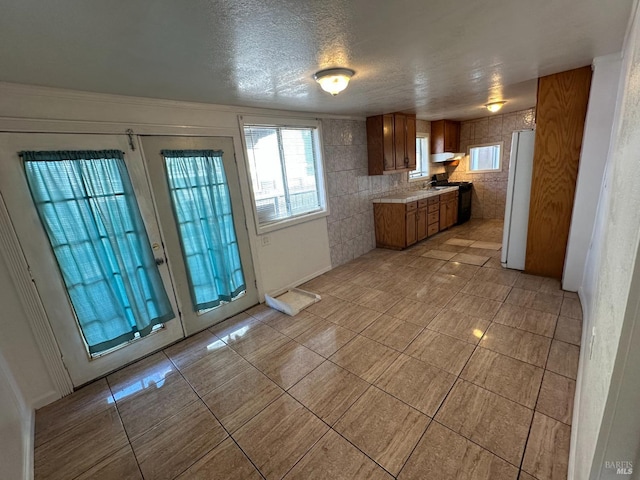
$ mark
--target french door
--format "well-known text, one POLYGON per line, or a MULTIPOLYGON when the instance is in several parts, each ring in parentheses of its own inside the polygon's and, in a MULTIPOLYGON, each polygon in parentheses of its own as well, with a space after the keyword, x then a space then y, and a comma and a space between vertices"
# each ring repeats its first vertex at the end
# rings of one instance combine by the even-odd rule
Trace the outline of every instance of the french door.
MULTIPOLYGON (((191 335, 240 312, 258 303, 258 297, 241 194, 232 138, 228 137, 141 136, 141 142, 164 236, 172 274, 180 302, 181 312, 186 334, 191 335), (226 203, 224 197, 228 195, 231 210, 214 212, 217 219, 228 215, 229 223, 220 226, 232 230, 232 238, 228 238, 229 248, 234 256, 239 254, 240 263, 231 269, 239 270, 237 283, 241 283, 242 290, 238 292, 235 284, 231 290, 231 298, 226 298, 212 308, 198 308, 194 298, 194 267, 190 268, 186 250, 184 219, 179 219, 176 201, 180 201, 176 194, 176 184, 172 189, 171 180, 173 175, 180 175, 184 171, 192 172, 188 164, 181 169, 171 168, 171 155, 181 155, 183 161, 195 162, 201 152, 214 152, 222 158, 215 167, 226 181, 227 187, 221 193, 220 203, 226 203)), ((207 184, 207 179, 195 179, 187 186, 194 186, 199 182, 207 184)), ((196 216, 203 212, 193 212, 196 216)), ((211 188, 209 184, 202 188, 211 188)))
POLYGON ((0 133, 0 189, 29 268, 73 384, 77 387, 241 311, 257 302, 257 297, 237 173, 233 161, 228 165, 227 157, 234 159, 232 142, 218 144, 216 139, 182 139, 178 137, 148 137, 141 142, 134 138, 134 149, 125 135, 30 134, 0 133), (162 316, 162 323, 152 329, 142 330, 120 344, 103 351, 92 351, 85 325, 81 321, 77 298, 70 293, 69 276, 60 262, 59 252, 51 238, 53 228, 44 221, 41 205, 37 208, 30 190, 34 181, 25 174, 25 163, 18 152, 118 151, 124 160, 123 175, 128 178, 135 198, 129 202, 129 207, 142 221, 143 226, 134 239, 152 258, 146 265, 149 275, 160 279, 158 288, 162 289, 170 305, 165 308, 169 313, 162 316), (230 199, 233 203, 233 216, 242 268, 243 290, 219 305, 199 311, 193 308, 189 288, 188 270, 181 249, 178 226, 172 211, 167 175, 158 149, 192 149, 201 148, 223 150, 230 199), (148 149, 145 155, 140 146, 148 149))

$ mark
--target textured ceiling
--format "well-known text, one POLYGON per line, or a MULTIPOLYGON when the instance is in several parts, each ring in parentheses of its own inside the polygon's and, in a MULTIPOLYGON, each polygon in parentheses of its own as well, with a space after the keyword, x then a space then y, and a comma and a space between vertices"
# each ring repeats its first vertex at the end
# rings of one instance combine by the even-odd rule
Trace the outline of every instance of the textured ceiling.
POLYGON ((590 64, 594 57, 620 51, 633 0, 252 0, 114 0, 101 2, 81 0, 0 0, 0 81, 50 86, 114 94, 337 114, 366 115, 395 111, 416 112, 421 119, 472 118, 487 115, 482 105, 492 100, 507 100, 506 112, 535 105, 536 77, 590 64), (338 66, 353 68, 356 74, 347 90, 335 98, 321 91, 311 76, 319 69, 338 66))

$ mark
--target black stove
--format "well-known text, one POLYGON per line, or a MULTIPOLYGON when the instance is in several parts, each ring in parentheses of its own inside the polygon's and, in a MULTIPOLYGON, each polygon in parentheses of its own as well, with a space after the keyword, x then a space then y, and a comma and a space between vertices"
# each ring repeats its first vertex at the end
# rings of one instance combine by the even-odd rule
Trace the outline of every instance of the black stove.
POLYGON ((449 182, 448 178, 448 174, 444 173, 442 174, 436 174, 432 176, 432 180, 435 186, 459 186, 458 213, 458 219, 457 224, 463 224, 471 218, 471 194, 473 185, 472 182, 449 182))

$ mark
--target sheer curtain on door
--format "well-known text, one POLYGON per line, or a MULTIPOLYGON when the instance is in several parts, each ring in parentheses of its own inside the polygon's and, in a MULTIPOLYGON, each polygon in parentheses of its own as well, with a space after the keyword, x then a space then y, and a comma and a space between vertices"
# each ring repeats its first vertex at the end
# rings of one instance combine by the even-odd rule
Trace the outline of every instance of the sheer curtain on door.
POLYGON ((52 247, 90 354, 102 352, 140 336, 148 335, 154 327, 175 317, 162 283, 125 164, 122 152, 116 150, 76 151, 21 152, 29 187, 39 215, 52 247))
POLYGON ((190 289, 194 310, 199 311, 216 307, 225 302, 230 302, 246 290, 245 282, 234 225, 229 190, 222 160, 223 152, 218 150, 161 150, 165 162, 172 205, 179 233, 184 260, 187 268, 190 289))

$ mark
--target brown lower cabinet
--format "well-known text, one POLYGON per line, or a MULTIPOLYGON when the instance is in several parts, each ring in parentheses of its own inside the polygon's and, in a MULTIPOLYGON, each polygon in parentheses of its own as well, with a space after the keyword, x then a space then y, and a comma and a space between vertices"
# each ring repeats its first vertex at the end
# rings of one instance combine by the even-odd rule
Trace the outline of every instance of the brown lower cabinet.
POLYGON ((440 195, 408 203, 374 203, 374 214, 376 238, 376 246, 384 248, 403 249, 414 244, 419 241, 438 233, 440 218, 440 195))
POLYGON ((458 193, 457 191, 451 192, 440 195, 440 204, 439 227, 440 230, 444 230, 456 224, 458 215, 458 193))

